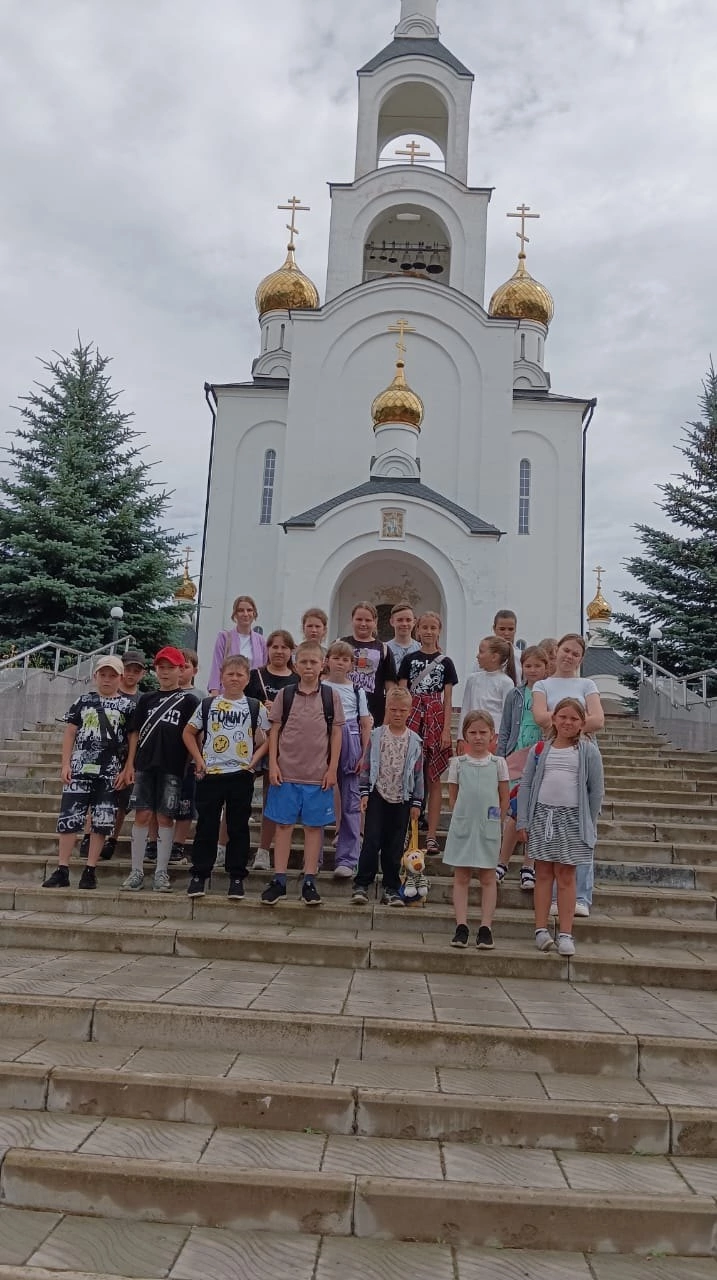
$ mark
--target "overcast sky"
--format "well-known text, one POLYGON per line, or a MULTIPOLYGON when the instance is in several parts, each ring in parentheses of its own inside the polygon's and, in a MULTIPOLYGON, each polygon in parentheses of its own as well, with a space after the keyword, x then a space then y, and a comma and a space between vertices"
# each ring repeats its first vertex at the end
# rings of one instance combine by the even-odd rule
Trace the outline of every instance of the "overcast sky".
MULTIPOLYGON (((300 263, 324 289, 329 211, 327 181, 351 181, 356 121, 356 69, 388 42, 399 16, 399 0, 276 0, 266 6, 247 0, 6 0, 0 8, 0 155, 3 179, 0 188, 0 427, 5 435, 16 421, 10 407, 39 374, 35 357, 71 349, 77 331, 114 357, 113 377, 147 442, 158 478, 174 490, 171 521, 200 550, 210 424, 202 389, 204 381, 245 381, 259 346, 253 294, 260 277, 282 261, 285 219, 273 207, 294 192, 314 209, 301 228, 300 263)), ((552 290, 557 308, 545 356, 555 392, 599 398, 589 440, 588 566, 606 565, 608 598, 628 582, 620 561, 635 550, 634 521, 660 522, 655 486, 680 464, 674 448, 685 420, 696 416, 696 400, 715 340, 715 159, 717 132, 715 0, 511 0, 439 0, 442 39, 475 73, 469 182, 496 188, 490 208, 487 295, 515 269, 515 227, 503 215, 524 200, 543 216, 531 229, 530 270, 552 290)))

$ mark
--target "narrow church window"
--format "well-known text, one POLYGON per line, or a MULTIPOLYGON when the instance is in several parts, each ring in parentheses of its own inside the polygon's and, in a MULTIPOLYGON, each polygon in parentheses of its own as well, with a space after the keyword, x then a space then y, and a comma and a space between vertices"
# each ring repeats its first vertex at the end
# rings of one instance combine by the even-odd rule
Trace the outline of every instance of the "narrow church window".
POLYGON ((526 338, 525 334, 521 334, 520 351, 520 355, 521 359, 525 359, 526 353, 526 338))
POLYGON ((529 460, 523 458, 520 462, 519 475, 519 499, 518 522, 518 535, 529 535, 530 494, 531 480, 531 465, 529 460))
POLYGON ((271 524, 276 461, 276 451, 272 449, 267 449, 264 456, 264 463, 260 519, 260 524, 271 524))
POLYGON ((279 345, 280 349, 284 350, 284 344, 286 328, 286 325, 282 323, 280 327, 280 341, 279 345))
POLYGON ((264 331, 263 340, 263 351, 266 351, 268 347, 269 331, 269 326, 267 325, 264 331))

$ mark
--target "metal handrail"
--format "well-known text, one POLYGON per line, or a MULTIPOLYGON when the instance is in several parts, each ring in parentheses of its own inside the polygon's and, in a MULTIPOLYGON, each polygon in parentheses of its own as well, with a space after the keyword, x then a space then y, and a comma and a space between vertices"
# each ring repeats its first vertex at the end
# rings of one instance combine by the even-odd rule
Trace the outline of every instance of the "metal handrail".
POLYGON ((0 672, 7 670, 16 670, 21 671, 20 687, 26 683, 31 660, 35 656, 46 651, 54 651, 54 660, 51 668, 46 667, 38 668, 47 671, 51 671, 53 678, 58 676, 69 677, 73 670, 75 679, 81 678, 81 669, 84 663, 92 664, 95 659, 105 653, 125 652, 128 648, 136 643, 133 636, 129 635, 119 640, 114 640, 88 653, 57 642, 48 641, 5 659, 0 660, 0 672), (61 670, 60 664, 63 655, 69 655, 75 658, 75 662, 61 670))
POLYGON ((707 694, 708 681, 717 679, 717 668, 711 667, 687 676, 679 677, 648 658, 640 656, 638 660, 639 666, 640 683, 648 683, 652 685, 653 690, 666 693, 665 684, 669 681, 669 697, 673 705, 689 709, 688 694, 688 686, 699 681, 699 689, 692 694, 692 705, 701 704, 708 706, 717 700, 707 694))

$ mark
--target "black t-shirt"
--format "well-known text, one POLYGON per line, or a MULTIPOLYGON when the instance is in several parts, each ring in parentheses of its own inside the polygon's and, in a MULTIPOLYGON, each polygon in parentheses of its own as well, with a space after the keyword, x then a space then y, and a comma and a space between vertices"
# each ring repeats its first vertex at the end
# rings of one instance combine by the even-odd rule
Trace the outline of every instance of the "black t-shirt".
POLYGON ((368 707, 376 726, 383 724, 385 711, 385 686, 387 682, 397 683, 397 675, 394 660, 390 651, 379 639, 360 643, 352 636, 342 638, 354 649, 353 670, 348 674, 356 689, 362 688, 366 692, 368 707))
POLYGON ((250 680, 245 690, 245 696, 254 698, 262 703, 273 702, 279 692, 289 685, 299 683, 299 676, 292 672, 285 676, 273 675, 266 666, 259 670, 255 669, 251 672, 250 680))
POLYGON ((132 730, 140 734, 139 744, 135 760, 135 770, 140 771, 155 770, 179 776, 184 776, 188 755, 182 739, 182 732, 199 701, 195 694, 187 690, 159 690, 140 695, 132 723, 132 730))
POLYGON ((419 651, 408 655, 402 660, 399 671, 399 680, 406 680, 411 691, 417 693, 441 693, 447 683, 453 686, 458 685, 458 677, 453 661, 437 652, 430 654, 419 651), (424 671, 435 661, 435 666, 428 676, 412 687, 424 671))

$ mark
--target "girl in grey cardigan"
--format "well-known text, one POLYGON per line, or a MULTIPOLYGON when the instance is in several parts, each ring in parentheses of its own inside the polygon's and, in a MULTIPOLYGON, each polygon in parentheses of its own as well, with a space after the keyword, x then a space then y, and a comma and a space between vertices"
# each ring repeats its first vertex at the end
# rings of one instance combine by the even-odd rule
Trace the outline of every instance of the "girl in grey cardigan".
POLYGON ((553 880, 557 883, 559 926, 558 951, 561 956, 574 956, 575 946, 572 934, 576 896, 576 866, 593 860, 597 823, 604 793, 603 761, 596 743, 584 736, 585 708, 577 699, 565 698, 554 708, 550 740, 541 752, 540 746, 529 754, 518 794, 517 837, 521 840, 529 839, 529 851, 536 865, 536 884, 534 898, 536 947, 544 952, 553 945, 548 923, 553 880))

